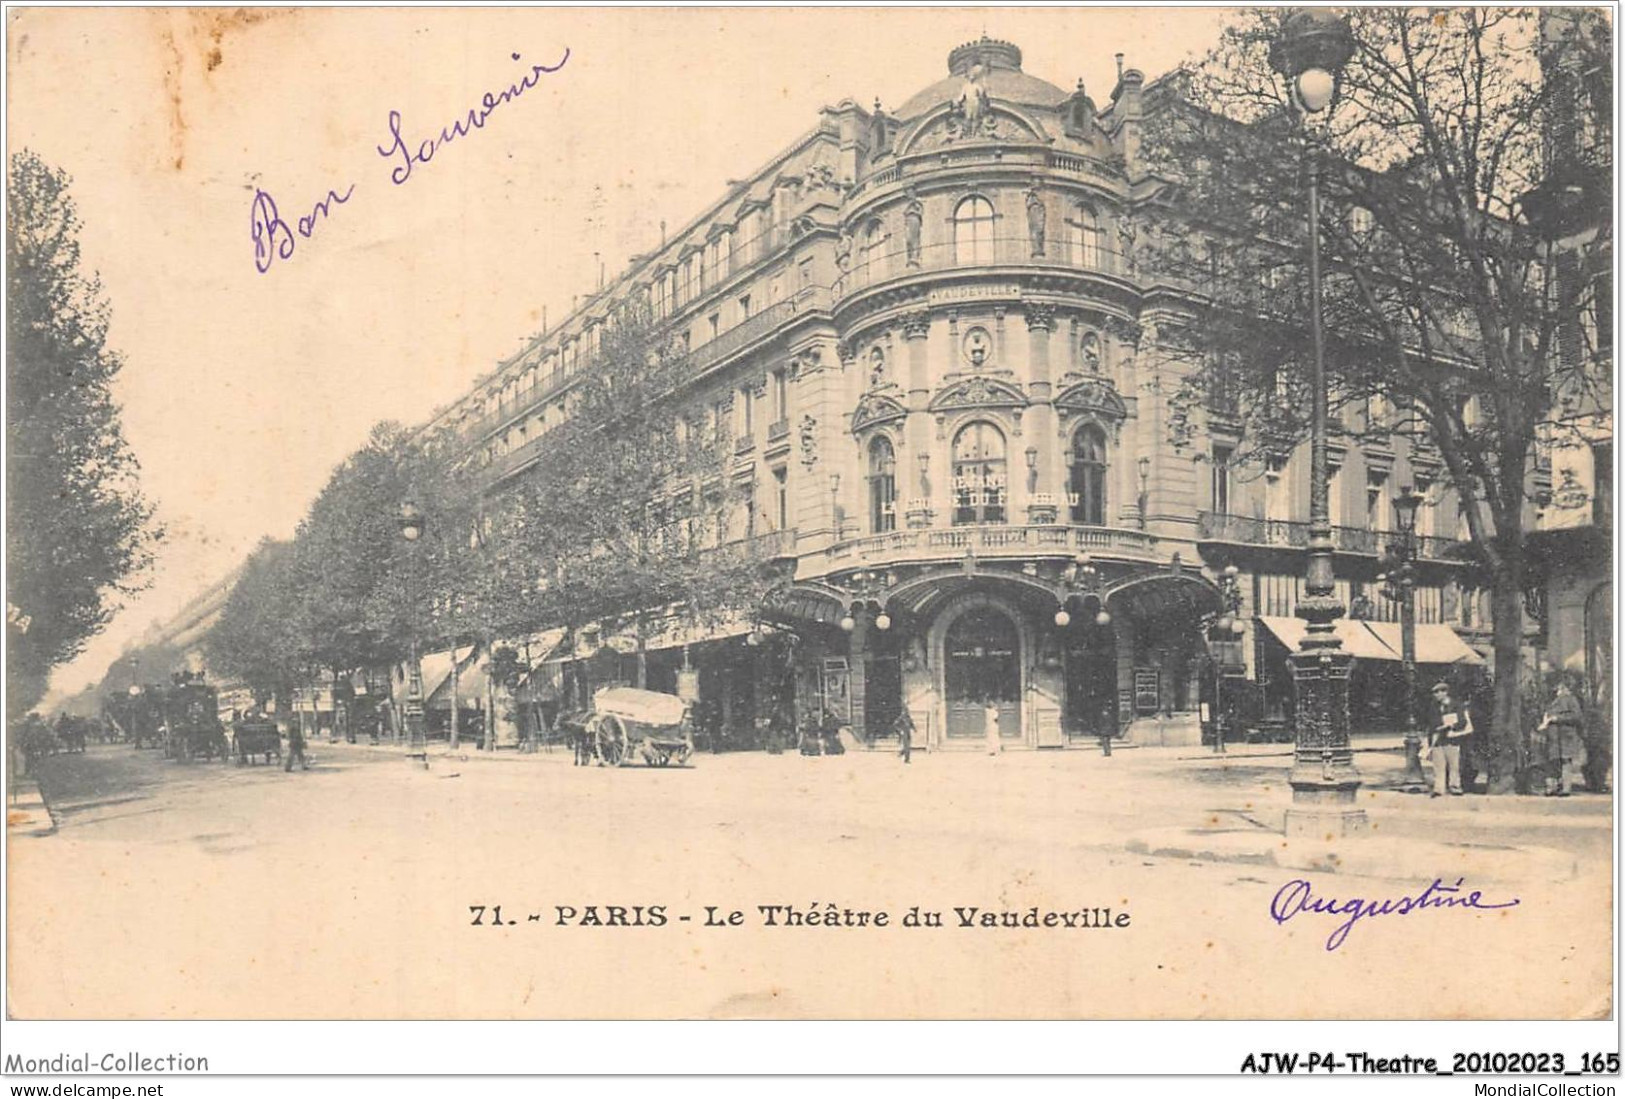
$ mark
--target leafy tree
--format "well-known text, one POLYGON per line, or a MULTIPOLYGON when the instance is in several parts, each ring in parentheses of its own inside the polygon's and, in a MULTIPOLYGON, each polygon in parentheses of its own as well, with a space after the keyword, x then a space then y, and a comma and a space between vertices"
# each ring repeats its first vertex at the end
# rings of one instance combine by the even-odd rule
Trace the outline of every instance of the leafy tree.
POLYGON ((137 484, 138 464, 125 440, 111 386, 123 363, 106 342, 110 311, 99 279, 80 270, 80 223, 65 174, 26 150, 12 154, 8 179, 7 388, 8 593, 6 638, 9 715, 27 711, 41 696, 51 669, 77 655, 118 609, 120 596, 137 591, 161 533, 137 484))
POLYGON ((1607 23, 1578 24, 1560 40, 1543 34, 1542 12, 1507 8, 1435 9, 1376 7, 1349 13, 1357 50, 1339 82, 1336 109, 1295 126, 1286 83, 1268 62, 1290 8, 1244 13, 1202 63, 1165 85, 1151 109, 1142 149, 1160 191, 1138 232, 1148 263, 1195 293, 1183 341, 1190 358, 1172 426, 1182 442, 1205 415, 1222 414, 1241 427, 1245 450, 1282 453, 1308 431, 1308 290, 1303 166, 1315 164, 1321 189, 1327 370, 1334 401, 1332 429, 1367 441, 1403 435, 1436 450, 1462 502, 1478 559, 1492 580, 1497 697, 1492 735, 1498 788, 1510 787, 1520 733, 1519 691, 1527 526, 1543 449, 1580 430, 1586 414, 1611 411, 1611 371, 1586 318, 1610 296, 1611 241, 1606 166, 1565 153, 1552 122, 1611 108, 1607 23), (1529 224, 1541 195, 1554 192, 1588 198, 1596 217, 1585 228, 1529 224))
POLYGON ((739 519, 749 494, 730 474, 733 449, 725 401, 698 415, 686 405, 689 359, 643 301, 626 302, 604 329, 599 352, 571 391, 568 419, 549 434, 547 457, 494 505, 506 518, 500 528, 512 550, 505 556, 520 567, 511 589, 523 593, 531 621, 629 630, 637 643, 639 686, 646 682, 646 649, 655 625, 674 616, 692 625, 710 624, 758 605, 773 581, 746 535, 755 527, 752 518, 739 519))
POLYGON ((310 663, 307 641, 309 630, 303 616, 307 606, 301 596, 293 542, 265 540, 252 552, 205 641, 206 663, 224 676, 242 681, 260 700, 276 698, 280 708, 290 705, 295 686, 307 680, 310 663))

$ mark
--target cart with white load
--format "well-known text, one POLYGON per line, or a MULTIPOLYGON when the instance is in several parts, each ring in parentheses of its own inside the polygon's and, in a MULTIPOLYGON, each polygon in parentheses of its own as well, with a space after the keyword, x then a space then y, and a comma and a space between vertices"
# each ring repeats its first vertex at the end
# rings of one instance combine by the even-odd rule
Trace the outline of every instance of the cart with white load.
POLYGON ((649 766, 685 765, 693 755, 693 734, 687 704, 677 696, 629 687, 602 688, 595 693, 593 710, 586 727, 591 731, 599 759, 610 766, 625 766, 639 755, 649 766))

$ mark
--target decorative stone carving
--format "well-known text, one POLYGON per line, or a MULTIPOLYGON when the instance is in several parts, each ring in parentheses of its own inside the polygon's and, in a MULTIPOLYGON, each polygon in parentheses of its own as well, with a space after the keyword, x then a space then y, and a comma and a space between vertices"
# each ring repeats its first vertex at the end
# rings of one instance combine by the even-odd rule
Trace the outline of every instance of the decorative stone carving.
POLYGON ((907 266, 918 267, 920 263, 921 241, 923 218, 923 206, 915 189, 911 187, 906 191, 909 200, 904 212, 906 257, 907 266))
POLYGON ((906 417, 906 409, 899 401, 889 395, 870 393, 862 397, 852 415, 851 430, 855 434, 879 425, 900 420, 906 417))
POLYGON ((1092 413, 1117 423, 1126 417, 1127 409, 1122 399, 1111 384, 1102 378, 1088 378, 1070 387, 1060 394, 1054 402, 1058 411, 1065 413, 1092 413))
POLYGON ((1130 319, 1111 315, 1106 322, 1106 331, 1115 338, 1131 346, 1137 346, 1141 340, 1144 330, 1138 322, 1130 319))
POLYGON ((804 467, 811 469, 818 462, 817 445, 817 420, 809 414, 804 414, 801 420, 799 430, 799 443, 801 455, 801 461, 804 467))
POLYGON ((821 347, 813 346, 799 352, 790 358, 789 375, 792 380, 797 380, 802 377, 815 374, 825 369, 826 364, 821 347))
POLYGON ((1084 332, 1079 344, 1080 354, 1085 371, 1090 374, 1098 374, 1102 373, 1103 363, 1102 345, 1099 334, 1092 330, 1084 332))
POLYGON ((939 391, 928 406, 930 411, 940 413, 961 409, 990 407, 1023 408, 1028 404, 1027 397, 1012 383, 983 375, 977 375, 957 382, 939 391))
POLYGON ((1043 303, 1028 303, 1023 307, 1026 321, 1029 331, 1052 331, 1054 327, 1056 308, 1053 304, 1043 303))
POLYGON ((998 135, 998 122, 992 110, 985 82, 986 69, 978 63, 972 66, 957 97, 949 106, 942 138, 946 142, 977 137, 993 137, 998 135))
POLYGON ((928 335, 931 319, 928 311, 923 310, 906 314, 899 319, 905 339, 909 340, 924 339, 928 335))
POLYGON ((1041 257, 1045 255, 1046 215, 1046 205, 1035 182, 1026 191, 1026 209, 1032 257, 1041 257))

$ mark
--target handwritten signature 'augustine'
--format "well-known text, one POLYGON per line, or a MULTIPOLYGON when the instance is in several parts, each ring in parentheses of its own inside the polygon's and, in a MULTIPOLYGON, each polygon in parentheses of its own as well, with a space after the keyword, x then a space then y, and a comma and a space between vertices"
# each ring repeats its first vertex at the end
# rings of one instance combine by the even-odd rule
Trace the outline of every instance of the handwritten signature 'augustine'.
POLYGON ((1461 894, 1464 879, 1459 878, 1453 886, 1446 886, 1437 878, 1417 895, 1371 900, 1356 898, 1341 900, 1314 896, 1309 881, 1298 879, 1290 881, 1278 890, 1270 905, 1270 915, 1279 925, 1304 912, 1346 916, 1347 920, 1335 929, 1326 941, 1326 951, 1333 951, 1343 944, 1356 922, 1364 918, 1388 915, 1406 915, 1414 911, 1437 908, 1503 909, 1516 906, 1521 902, 1516 898, 1500 903, 1484 901, 1480 889, 1461 894))
MULTIPOLYGON (((553 66, 534 64, 525 76, 499 93, 486 92, 477 107, 471 107, 466 114, 440 130, 438 135, 424 139, 413 149, 402 133, 402 116, 398 110, 389 111, 389 128, 393 142, 388 146, 377 146, 378 154, 388 160, 399 156, 400 162, 390 173, 392 184, 403 185, 410 179, 415 166, 427 165, 437 151, 457 138, 468 136, 473 131, 483 129, 488 118, 500 106, 517 98, 537 84, 542 76, 559 71, 569 61, 570 51, 566 46, 563 56, 553 66)), ((522 55, 513 53, 512 60, 519 61, 522 55)))

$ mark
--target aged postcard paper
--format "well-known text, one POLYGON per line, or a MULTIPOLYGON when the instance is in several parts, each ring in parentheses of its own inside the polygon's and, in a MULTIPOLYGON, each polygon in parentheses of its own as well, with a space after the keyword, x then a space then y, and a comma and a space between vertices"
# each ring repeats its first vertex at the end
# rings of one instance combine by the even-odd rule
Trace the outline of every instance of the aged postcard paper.
POLYGON ((12 1019, 1600 1019, 1613 1013, 1611 21, 1606 10, 1366 9, 1298 18, 1228 9, 74 9, 8 11, 8 655, 7 1012, 12 1019), (78 635, 60 562, 107 537, 106 615, 78 635), (124 527, 60 503, 118 474, 124 527), (1506 150, 1475 185, 1455 178, 1465 148, 1506 150), (1403 47, 1430 59, 1418 85, 1378 62, 1403 47), (1415 137, 1431 104, 1479 129, 1415 137))

